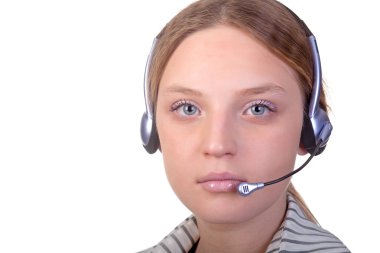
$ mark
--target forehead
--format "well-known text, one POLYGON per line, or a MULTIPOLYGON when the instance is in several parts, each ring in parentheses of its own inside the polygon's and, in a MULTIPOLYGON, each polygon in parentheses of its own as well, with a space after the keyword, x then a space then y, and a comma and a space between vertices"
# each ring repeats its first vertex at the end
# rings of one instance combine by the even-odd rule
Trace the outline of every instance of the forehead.
POLYGON ((289 66, 276 56, 266 47, 251 35, 246 32, 234 27, 225 25, 219 25, 214 27, 202 30, 194 33, 188 37, 179 45, 170 58, 162 77, 160 89, 171 85, 180 83, 188 85, 196 89, 206 89, 209 87, 211 91, 217 87, 244 88, 248 88, 256 83, 273 83, 281 85, 284 89, 293 88, 298 86, 295 72, 289 66))

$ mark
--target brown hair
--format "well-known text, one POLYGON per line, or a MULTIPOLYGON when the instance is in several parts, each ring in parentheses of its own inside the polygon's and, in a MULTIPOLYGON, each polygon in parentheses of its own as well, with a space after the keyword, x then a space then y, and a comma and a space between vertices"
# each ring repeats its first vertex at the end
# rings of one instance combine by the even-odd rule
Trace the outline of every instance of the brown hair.
MULTIPOLYGON (((190 5, 175 16, 163 29, 158 35, 155 47, 153 51, 148 76, 148 81, 149 85, 148 90, 149 105, 154 113, 156 104, 159 86, 165 68, 171 56, 180 43, 192 33, 214 26, 222 24, 233 26, 249 33, 266 47, 279 58, 296 71, 300 88, 304 95, 304 103, 309 100, 312 91, 313 69, 313 63, 308 41, 304 28, 289 10, 283 5, 275 0, 200 0, 190 5)), ((315 221, 313 216, 291 183, 288 190, 294 196, 304 209, 305 213, 311 220, 315 221)), ((320 101, 320 107, 325 110, 327 109, 326 98, 322 89, 320 101)))

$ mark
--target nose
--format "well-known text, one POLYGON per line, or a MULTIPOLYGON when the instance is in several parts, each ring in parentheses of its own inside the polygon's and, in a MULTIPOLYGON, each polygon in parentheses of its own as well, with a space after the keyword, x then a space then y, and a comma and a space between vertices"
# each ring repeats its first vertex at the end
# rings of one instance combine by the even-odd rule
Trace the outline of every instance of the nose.
POLYGON ((231 157, 235 155, 237 150, 237 142, 236 123, 236 119, 231 115, 224 113, 214 113, 213 115, 209 115, 205 120, 203 130, 203 152, 205 156, 218 158, 223 157, 231 157))

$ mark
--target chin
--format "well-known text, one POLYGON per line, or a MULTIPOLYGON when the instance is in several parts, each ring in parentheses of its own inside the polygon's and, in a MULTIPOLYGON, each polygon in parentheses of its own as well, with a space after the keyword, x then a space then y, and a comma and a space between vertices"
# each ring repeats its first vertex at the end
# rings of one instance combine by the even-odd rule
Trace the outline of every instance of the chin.
POLYGON ((209 223, 218 224, 234 224, 244 222, 253 218, 260 214, 263 210, 263 205, 256 206, 254 203, 256 201, 252 198, 250 199, 242 197, 236 193, 232 196, 216 196, 207 200, 202 201, 198 201, 195 205, 186 205, 194 214, 197 218, 209 223), (248 206, 255 206, 255 208, 247 208, 247 201, 248 202, 252 202, 248 206))
POLYGON ((247 197, 242 197, 237 193, 223 194, 219 194, 212 196, 208 196, 200 200, 200 196, 196 201, 192 202, 188 205, 184 202, 187 207, 192 211, 197 218, 209 223, 218 224, 236 224, 254 220, 257 217, 261 217, 273 214, 273 211, 277 211, 282 206, 284 210, 286 209, 286 195, 281 194, 281 192, 263 190, 262 192, 258 191, 247 197), (282 202, 285 205, 281 205, 282 202))

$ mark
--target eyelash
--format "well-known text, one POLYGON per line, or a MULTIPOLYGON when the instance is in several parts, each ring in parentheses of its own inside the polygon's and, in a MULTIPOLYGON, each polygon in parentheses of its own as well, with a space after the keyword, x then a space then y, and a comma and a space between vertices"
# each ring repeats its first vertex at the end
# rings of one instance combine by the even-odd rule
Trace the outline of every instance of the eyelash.
MULTIPOLYGON (((248 105, 245 109, 244 112, 244 114, 248 114, 247 111, 254 107, 261 106, 268 110, 270 111, 268 112, 275 112, 277 111, 277 107, 271 102, 267 100, 258 100, 250 103, 248 105)), ((254 115, 257 116, 263 116, 261 115, 254 115)))
MULTIPOLYGON (((243 115, 244 114, 245 115, 250 114, 246 112, 254 107, 261 106, 268 110, 270 111, 268 112, 275 112, 277 111, 277 107, 271 102, 267 100, 258 100, 256 101, 251 102, 245 107, 243 115)), ((183 99, 178 101, 177 101, 171 105, 170 110, 172 112, 178 112, 178 110, 182 107, 187 105, 195 107, 199 114, 200 109, 199 108, 196 104, 188 100, 183 99)), ((259 117, 263 115, 253 115, 259 117)), ((192 115, 187 115, 190 116, 192 115)))
POLYGON ((178 111, 181 107, 186 106, 186 105, 195 107, 198 112, 198 115, 200 110, 199 108, 196 104, 190 101, 184 99, 182 100, 177 101, 171 105, 170 111, 173 112, 178 112, 178 111))

